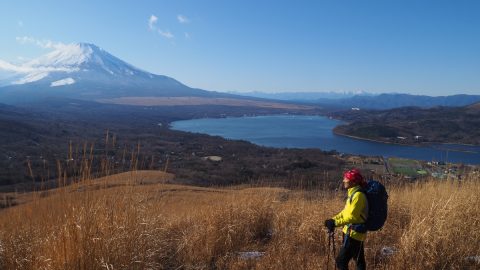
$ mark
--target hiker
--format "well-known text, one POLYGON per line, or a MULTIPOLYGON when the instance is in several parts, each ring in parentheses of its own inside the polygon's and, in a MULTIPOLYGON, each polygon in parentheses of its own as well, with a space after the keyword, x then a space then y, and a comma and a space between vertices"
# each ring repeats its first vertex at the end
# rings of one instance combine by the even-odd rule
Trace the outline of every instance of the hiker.
POLYGON ((363 244, 366 238, 366 234, 365 223, 368 217, 368 203, 367 198, 364 192, 359 192, 366 186, 366 182, 358 169, 354 169, 344 172, 343 181, 343 185, 347 192, 348 196, 345 207, 342 211, 331 219, 325 220, 325 225, 330 233, 334 233, 335 227, 345 226, 343 228, 343 244, 336 259, 336 265, 338 269, 343 270, 348 269, 348 263, 352 258, 356 261, 356 270, 366 269, 366 265, 363 244))

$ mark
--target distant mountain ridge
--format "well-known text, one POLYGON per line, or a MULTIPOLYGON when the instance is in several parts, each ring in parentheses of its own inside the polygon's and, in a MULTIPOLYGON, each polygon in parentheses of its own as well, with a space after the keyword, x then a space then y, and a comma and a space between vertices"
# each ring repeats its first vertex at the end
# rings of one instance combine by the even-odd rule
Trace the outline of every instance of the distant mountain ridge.
MULTIPOLYGON (((439 106, 456 107, 460 107, 472 104, 473 103, 480 102, 480 95, 469 95, 463 94, 447 96, 439 96, 435 97, 422 95, 398 94, 381 94, 377 96, 355 96, 341 101, 345 107, 354 107, 370 109, 381 109, 379 110, 411 106, 425 108, 429 108, 439 106)), ((318 102, 322 104, 322 101, 318 102)))
POLYGON ((357 95, 362 96, 372 96, 376 94, 374 94, 362 91, 355 91, 337 92, 333 91, 325 92, 284 92, 270 93, 264 92, 255 91, 251 92, 228 92, 233 94, 254 97, 280 100, 291 101, 309 102, 315 101, 321 99, 333 99, 331 100, 343 99, 353 97, 357 95))
POLYGON ((375 94, 363 91, 355 92, 291 92, 279 93, 249 92, 245 93, 231 92, 236 94, 255 97, 299 102, 318 105, 326 107, 350 108, 371 109, 381 110, 405 107, 412 107, 429 108, 438 106, 455 107, 460 107, 475 103, 480 101, 480 95, 470 95, 462 94, 447 96, 436 96, 416 95, 400 93, 391 93, 375 94))

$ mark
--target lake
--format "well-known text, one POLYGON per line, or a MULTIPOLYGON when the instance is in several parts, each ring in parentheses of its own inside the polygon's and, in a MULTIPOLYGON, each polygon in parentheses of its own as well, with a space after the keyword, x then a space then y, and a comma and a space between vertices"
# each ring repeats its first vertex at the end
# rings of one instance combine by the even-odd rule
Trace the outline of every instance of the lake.
POLYGON ((226 118, 213 119, 213 118, 196 119, 172 122, 171 129, 176 130, 220 136, 228 139, 245 140, 258 145, 281 148, 316 148, 327 151, 334 150, 343 153, 372 156, 397 157, 430 161, 446 161, 455 163, 480 164, 480 146, 472 146, 449 144, 437 144, 419 147, 380 143, 371 141, 361 140, 336 135, 332 132, 333 128, 343 122, 322 116, 273 115, 269 116, 226 118))

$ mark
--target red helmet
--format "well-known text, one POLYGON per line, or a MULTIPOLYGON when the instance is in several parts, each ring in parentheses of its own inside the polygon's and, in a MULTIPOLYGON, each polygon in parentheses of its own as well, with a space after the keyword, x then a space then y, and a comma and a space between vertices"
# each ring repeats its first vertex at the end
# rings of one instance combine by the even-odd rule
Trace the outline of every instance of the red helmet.
POLYGON ((353 169, 346 171, 343 176, 344 176, 344 181, 346 181, 354 183, 361 184, 364 182, 364 178, 363 177, 358 169, 353 169))

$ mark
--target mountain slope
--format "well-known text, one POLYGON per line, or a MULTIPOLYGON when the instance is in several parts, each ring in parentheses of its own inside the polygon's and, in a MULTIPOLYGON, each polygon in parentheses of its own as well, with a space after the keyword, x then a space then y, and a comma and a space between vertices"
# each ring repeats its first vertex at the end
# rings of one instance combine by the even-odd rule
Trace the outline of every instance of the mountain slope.
POLYGON ((162 96, 182 96, 217 97, 234 96, 214 92, 191 88, 170 77, 150 73, 137 68, 125 62, 93 44, 79 43, 65 46, 33 60, 18 66, 2 61, 0 63, 0 98, 3 102, 14 101, 23 101, 27 98, 34 99, 50 96, 76 98, 91 100, 102 98, 162 96))

